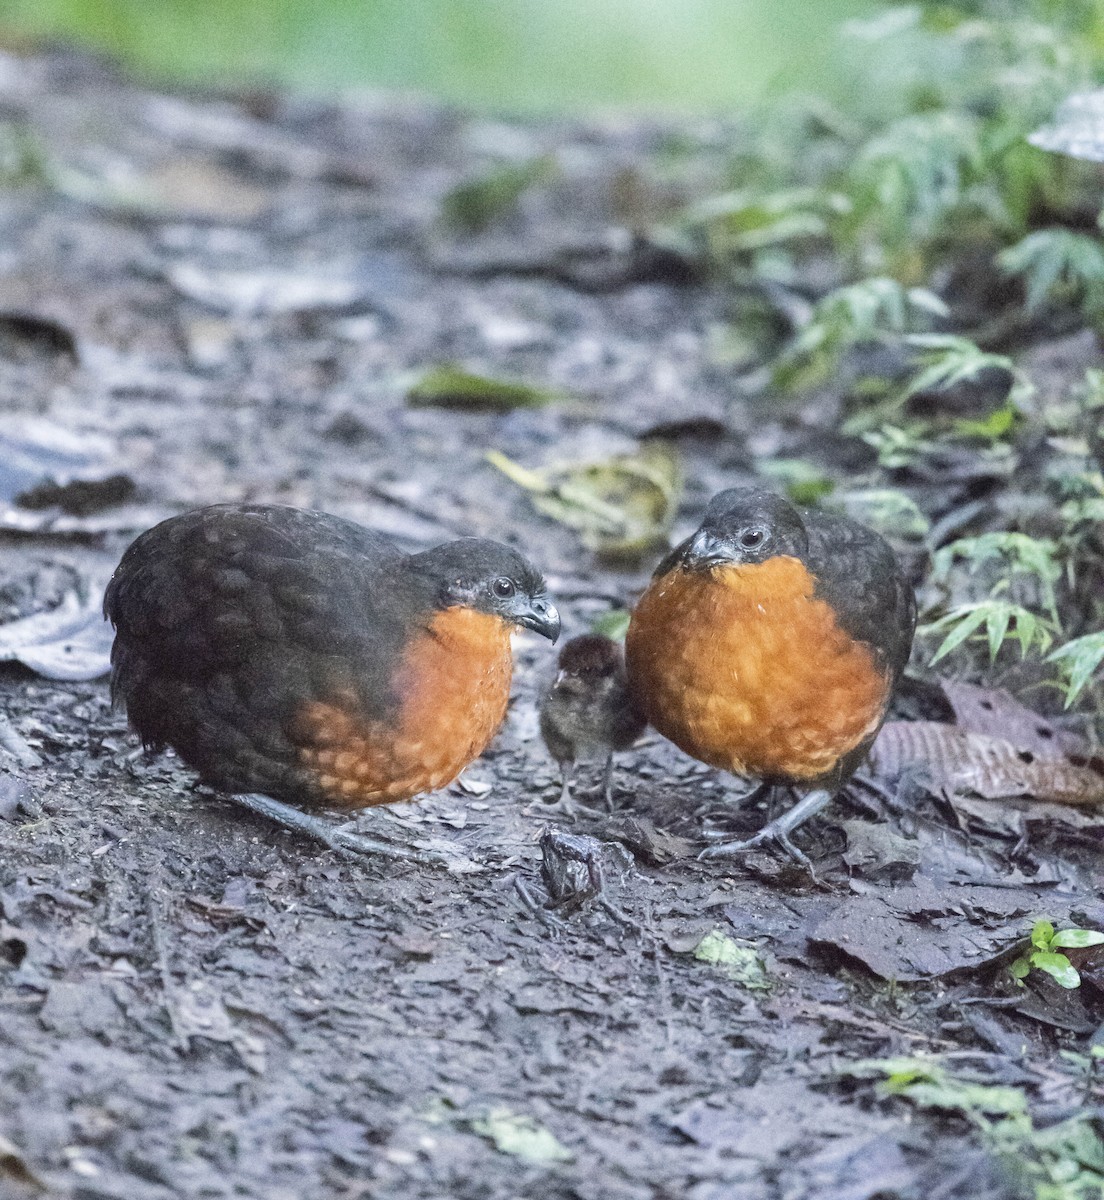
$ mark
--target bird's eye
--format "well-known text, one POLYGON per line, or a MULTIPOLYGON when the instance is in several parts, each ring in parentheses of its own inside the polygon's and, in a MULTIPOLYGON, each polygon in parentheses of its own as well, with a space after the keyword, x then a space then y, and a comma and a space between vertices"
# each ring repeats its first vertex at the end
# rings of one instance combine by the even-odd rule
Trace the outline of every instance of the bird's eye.
POLYGON ((508 598, 514 595, 515 591, 515 584, 509 577, 501 577, 494 580, 492 584, 492 590, 497 597, 502 598, 508 598))
POLYGON ((763 542, 765 534, 761 529, 750 529, 743 532, 740 536, 740 544, 743 548, 750 549, 756 548, 763 542))

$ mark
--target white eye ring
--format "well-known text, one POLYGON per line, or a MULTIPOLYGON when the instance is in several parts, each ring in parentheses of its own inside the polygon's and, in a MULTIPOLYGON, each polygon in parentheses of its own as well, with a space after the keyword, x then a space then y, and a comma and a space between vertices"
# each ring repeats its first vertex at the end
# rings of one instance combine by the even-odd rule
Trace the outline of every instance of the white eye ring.
POLYGON ((758 547, 763 542, 765 535, 764 530, 754 529, 743 531, 739 540, 741 547, 748 549, 753 549, 758 547))

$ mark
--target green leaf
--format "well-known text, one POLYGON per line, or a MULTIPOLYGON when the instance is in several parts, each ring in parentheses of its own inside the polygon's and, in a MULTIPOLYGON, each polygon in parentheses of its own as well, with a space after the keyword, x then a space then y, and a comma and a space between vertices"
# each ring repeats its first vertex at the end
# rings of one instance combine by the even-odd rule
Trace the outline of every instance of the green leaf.
POLYGON ((762 959, 755 947, 742 945, 730 937, 722 929, 714 929, 703 937, 693 951, 694 958, 719 968, 732 981, 752 990, 768 990, 772 987, 762 959))
POLYGON ((1007 403, 995 410, 984 419, 976 420, 961 419, 954 421, 952 428, 955 434, 962 437, 977 438, 992 442, 1003 439, 1013 432, 1021 417, 1018 408, 1011 403, 1007 403))
POLYGON ((948 311, 942 300, 932 292, 917 287, 907 288, 893 278, 878 276, 843 286, 823 297, 814 308, 809 321, 783 352, 775 366, 775 380, 782 387, 810 386, 830 373, 846 350, 862 343, 885 341, 910 331, 927 327, 933 317, 945 316, 948 311))
POLYGON ((931 529, 930 521, 913 499, 903 492, 887 488, 878 489, 873 488, 847 492, 836 497, 848 515, 888 537, 912 540, 923 539, 931 529))
POLYGON ((519 381, 495 379, 472 373, 452 364, 440 364, 426 369, 409 387, 406 394, 408 402, 415 407, 435 407, 473 411, 500 411, 518 408, 539 407, 564 399, 564 393, 519 381))
POLYGON ((1104 245, 1099 238, 1065 229, 1044 229, 1032 233, 999 255, 998 262, 1007 274, 1023 278, 1027 289, 1026 301, 1029 312, 1037 311, 1050 296, 1063 289, 1078 297, 1089 312, 1098 312, 1104 299, 1104 245))
POLYGON ((1031 537, 1023 533, 1008 531, 993 531, 977 536, 959 539, 939 549, 933 557, 932 578, 935 583, 947 580, 960 560, 973 569, 995 560, 1001 563, 1007 576, 1021 574, 1034 577, 1042 594, 1042 601, 1054 626, 1060 627, 1057 611, 1055 584, 1062 574, 1058 545, 1053 539, 1031 537))
POLYGON ((511 210, 530 187, 551 177, 557 169, 555 159, 550 157, 542 157, 520 164, 508 164, 496 167, 480 177, 458 185, 446 194, 442 201, 442 216, 446 224, 453 229, 469 234, 478 233, 511 210))
POLYGON ((770 458, 761 460, 757 465, 762 474, 775 481, 784 488, 788 497, 793 503, 804 506, 814 505, 834 491, 835 482, 813 463, 800 459, 770 458))
POLYGON ((1104 661, 1104 630, 1069 641, 1049 654, 1049 661, 1058 662, 1066 676, 1066 689, 1065 706, 1070 708, 1104 661))
POLYGON ((962 607, 954 610, 938 621, 923 627, 923 632, 933 631, 947 624, 954 625, 931 659, 929 665, 934 665, 964 642, 986 622, 988 616, 987 607, 983 604, 962 607))
POLYGON ((1031 967, 1028 955, 1022 955, 1013 961, 1009 967, 1009 972, 1017 981, 1021 981, 1029 974, 1031 967))
POLYGON ((1032 967, 1043 971, 1050 975, 1060 986, 1066 989, 1074 989, 1080 986, 1081 979, 1079 974, 1065 955, 1040 950, 1031 955, 1031 963, 1032 967))
POLYGON ((911 381, 905 391, 906 398, 924 391, 952 389, 960 383, 973 381, 986 370, 1002 370, 1015 378, 1017 370, 1012 360, 1006 356, 984 352, 973 341, 956 335, 931 333, 911 335, 905 338, 906 343, 924 352, 919 356, 923 367, 911 381))
POLYGON ((490 1139, 499 1151, 532 1163, 541 1164, 571 1161, 574 1157, 571 1151, 561 1144, 551 1132, 540 1125, 531 1117, 514 1113, 508 1108, 501 1107, 493 1109, 484 1117, 472 1120, 471 1127, 474 1132, 490 1139))
POLYGON ((1085 929, 1074 928, 1060 931, 1055 935, 1050 943, 1052 947, 1067 948, 1084 948, 1104 944, 1104 932, 1085 929))
POLYGON ((1046 920, 1038 920, 1033 926, 1031 934, 1031 944, 1037 948, 1047 950, 1051 946, 1055 931, 1052 923, 1046 920))

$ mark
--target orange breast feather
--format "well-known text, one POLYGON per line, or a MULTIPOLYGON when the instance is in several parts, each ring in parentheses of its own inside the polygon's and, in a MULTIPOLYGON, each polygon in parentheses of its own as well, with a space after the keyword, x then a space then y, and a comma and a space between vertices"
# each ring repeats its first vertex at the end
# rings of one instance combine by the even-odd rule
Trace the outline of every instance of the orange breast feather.
POLYGON ((513 673, 509 626, 501 618, 460 607, 449 607, 436 615, 427 631, 411 641, 393 676, 392 686, 401 703, 394 722, 366 721, 358 715, 356 699, 352 690, 329 701, 309 703, 299 715, 295 736, 301 745, 300 758, 328 803, 353 808, 401 800, 445 785, 486 748, 505 716, 513 673))
POLYGON ((829 604, 813 598, 814 581, 800 560, 780 555, 760 564, 726 567, 707 574, 675 570, 652 582, 634 611, 626 645, 631 684, 654 727, 688 753, 712 765, 740 774, 777 779, 810 780, 829 773, 839 759, 876 729, 888 700, 888 680, 866 645, 853 641, 837 624, 829 604))

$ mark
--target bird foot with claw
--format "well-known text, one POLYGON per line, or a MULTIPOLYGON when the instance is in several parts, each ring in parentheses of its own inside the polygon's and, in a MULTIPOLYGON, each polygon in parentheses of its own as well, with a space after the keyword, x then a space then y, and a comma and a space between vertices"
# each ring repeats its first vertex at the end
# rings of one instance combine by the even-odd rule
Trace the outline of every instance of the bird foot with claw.
POLYGON ((792 841, 785 830, 773 827, 772 822, 750 838, 740 841, 727 842, 708 847, 699 853, 698 860, 706 860, 733 857, 742 853, 773 843, 783 850, 788 857, 812 873, 813 869, 811 861, 792 841))

